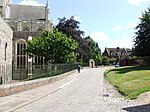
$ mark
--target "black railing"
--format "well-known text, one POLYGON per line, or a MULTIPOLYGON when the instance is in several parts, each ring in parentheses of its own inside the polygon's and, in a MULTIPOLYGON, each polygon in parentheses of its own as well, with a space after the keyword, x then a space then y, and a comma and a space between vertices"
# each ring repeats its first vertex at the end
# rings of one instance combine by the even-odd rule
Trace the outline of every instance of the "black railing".
MULTIPOLYGON (((13 80, 30 80, 34 79, 47 77, 54 76, 65 73, 66 72, 71 71, 77 69, 77 65, 79 64, 74 63, 76 64, 55 64, 41 65, 37 65, 35 64, 31 66, 28 66, 24 67, 26 66, 17 67, 20 69, 16 69, 18 68, 16 67, 17 68, 13 67, 13 80)), ((88 66, 88 64, 81 64, 81 68, 82 67, 88 66)))

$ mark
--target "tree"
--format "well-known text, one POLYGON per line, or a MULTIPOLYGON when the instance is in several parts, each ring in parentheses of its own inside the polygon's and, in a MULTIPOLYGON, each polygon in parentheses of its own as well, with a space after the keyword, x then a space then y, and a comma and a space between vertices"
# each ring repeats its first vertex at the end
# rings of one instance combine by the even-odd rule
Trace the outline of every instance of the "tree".
POLYGON ((88 61, 90 59, 94 59, 96 62, 101 63, 102 60, 101 51, 98 45, 98 43, 97 43, 89 36, 85 37, 84 40, 86 40, 90 49, 90 52, 88 54, 88 61))
POLYGON ((77 59, 76 58, 74 51, 77 47, 77 42, 74 40, 70 38, 69 38, 64 34, 63 34, 56 29, 52 31, 54 32, 44 31, 43 31, 39 37, 33 37, 33 39, 28 41, 27 42, 27 47, 26 51, 31 55, 41 56, 45 58, 45 62, 47 63, 49 61, 55 63, 73 62, 77 59))
POLYGON ((84 31, 81 31, 79 28, 79 24, 81 23, 77 21, 73 18, 75 17, 73 15, 70 19, 66 19, 65 17, 61 19, 59 17, 59 22, 57 26, 56 24, 56 28, 63 33, 67 35, 67 37, 71 38, 77 41, 78 42, 78 46, 76 50, 76 53, 78 57, 77 61, 78 60, 83 61, 87 60, 89 51, 90 49, 86 41, 82 38, 84 35, 84 31))
POLYGON ((108 57, 106 56, 105 55, 102 59, 102 64, 105 65, 109 65, 110 63, 109 64, 110 61, 108 57))
POLYGON ((140 22, 137 26, 136 28, 137 32, 135 33, 136 35, 134 41, 135 42, 134 45, 134 51, 135 55, 140 56, 150 56, 150 9, 149 7, 147 12, 146 10, 143 14, 142 12, 142 17, 140 18, 140 22))

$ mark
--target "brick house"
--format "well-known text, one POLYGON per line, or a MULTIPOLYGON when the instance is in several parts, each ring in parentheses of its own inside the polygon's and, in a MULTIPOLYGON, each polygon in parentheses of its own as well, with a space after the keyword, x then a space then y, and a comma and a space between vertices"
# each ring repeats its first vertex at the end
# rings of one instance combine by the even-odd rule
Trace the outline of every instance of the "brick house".
POLYGON ((117 47, 118 48, 105 48, 104 53, 103 51, 103 56, 106 56, 111 59, 111 58, 115 58, 117 60, 116 62, 117 64, 117 62, 121 64, 119 65, 128 65, 128 63, 130 56, 126 49, 117 47))

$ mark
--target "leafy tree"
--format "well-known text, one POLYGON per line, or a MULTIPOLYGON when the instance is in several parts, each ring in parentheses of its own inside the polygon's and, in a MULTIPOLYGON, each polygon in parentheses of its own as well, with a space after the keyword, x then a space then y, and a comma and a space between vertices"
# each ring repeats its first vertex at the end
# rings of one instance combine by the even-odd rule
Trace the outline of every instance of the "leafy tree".
POLYGON ((45 58, 45 62, 49 62, 48 61, 55 63, 72 62, 73 62, 77 59, 76 58, 74 51, 77 47, 77 42, 74 40, 70 38, 69 38, 64 34, 63 34, 56 29, 52 31, 54 32, 44 31, 43 31, 39 37, 33 37, 33 39, 28 41, 27 42, 27 47, 26 51, 31 55, 41 56, 45 58))
POLYGON ((140 22, 137 26, 136 28, 137 32, 135 33, 136 35, 134 41, 135 42, 134 45, 134 51, 135 55, 140 56, 150 56, 150 9, 149 7, 147 12, 146 10, 143 14, 142 12, 142 17, 140 18, 140 22))
POLYGON ((101 63, 102 60, 101 51, 98 45, 98 43, 97 43, 89 36, 84 38, 87 42, 90 49, 90 52, 88 54, 88 61, 90 59, 94 59, 96 62, 101 63))
POLYGON ((102 59, 102 64, 105 65, 109 65, 110 63, 109 64, 110 61, 108 57, 106 56, 105 55, 102 59))
POLYGON ((103 58, 102 58, 101 54, 97 54, 99 55, 96 55, 96 59, 95 60, 97 64, 102 64, 102 62, 103 58))
POLYGON ((59 22, 57 26, 56 24, 56 28, 63 33, 67 35, 67 37, 75 39, 78 43, 78 48, 77 46, 76 53, 78 58, 77 60, 83 61, 87 60, 89 51, 90 49, 86 41, 82 38, 84 35, 84 31, 81 31, 79 28, 79 24, 81 23, 77 21, 73 18, 75 17, 73 15, 70 19, 66 19, 64 16, 61 20, 59 17, 59 22))

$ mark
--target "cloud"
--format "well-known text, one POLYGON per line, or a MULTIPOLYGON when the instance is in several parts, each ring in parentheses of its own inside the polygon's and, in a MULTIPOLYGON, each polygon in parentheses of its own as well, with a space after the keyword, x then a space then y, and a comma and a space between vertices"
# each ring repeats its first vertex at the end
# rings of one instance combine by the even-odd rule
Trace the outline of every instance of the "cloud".
POLYGON ((82 21, 80 17, 76 15, 74 16, 74 20, 79 21, 81 24, 82 21))
POLYGON ((91 36, 90 34, 91 38, 92 38, 97 42, 102 42, 103 40, 103 42, 108 40, 109 39, 109 35, 108 37, 104 32, 99 31, 96 31, 92 32, 91 36))
POLYGON ((118 31, 123 30, 123 26, 119 25, 115 26, 112 28, 112 31, 118 31))
POLYGON ((137 23, 129 23, 126 28, 130 29, 134 29, 137 25, 137 23))
POLYGON ((34 0, 24 0, 19 3, 21 5, 25 5, 38 6, 46 6, 43 4, 41 4, 37 2, 34 0))
POLYGON ((112 43, 111 47, 116 48, 116 47, 125 48, 132 48, 133 42, 130 38, 124 37, 123 37, 120 39, 112 41, 112 43))
POLYGON ((131 23, 127 24, 129 25, 124 26, 118 25, 113 27, 112 30, 113 31, 119 31, 129 29, 135 30, 134 29, 138 24, 133 22, 131 23))
POLYGON ((143 3, 150 1, 150 0, 127 0, 127 3, 134 5, 138 5, 137 6, 142 4, 143 3))

